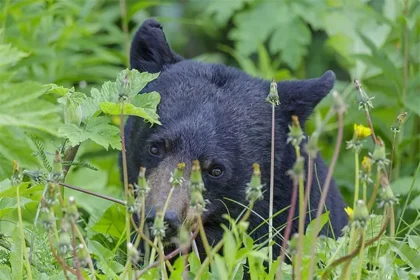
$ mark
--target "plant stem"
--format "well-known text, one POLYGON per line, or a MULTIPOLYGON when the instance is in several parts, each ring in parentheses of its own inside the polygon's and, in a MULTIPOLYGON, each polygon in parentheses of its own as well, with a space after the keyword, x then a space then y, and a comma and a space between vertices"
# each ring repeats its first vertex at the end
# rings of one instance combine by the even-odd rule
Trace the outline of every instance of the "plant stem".
POLYGON ((293 221, 292 221, 295 211, 298 189, 298 182, 295 180, 293 180, 293 186, 291 200, 291 204, 288 215, 286 224, 287 224, 284 234, 284 238, 282 246, 282 249, 279 257, 280 261, 279 268, 276 273, 276 280, 281 280, 283 275, 282 265, 285 260, 285 253, 287 249, 288 243, 290 237, 291 229, 293 221))
MULTIPOLYGON (((298 232, 298 248, 296 256, 297 261, 296 266, 295 266, 297 270, 296 277, 299 280, 301 279, 302 255, 303 244, 304 234, 305 213, 304 206, 305 200, 303 175, 299 177, 298 181, 299 193, 299 209, 298 232)), ((299 159, 301 155, 300 154, 300 148, 301 147, 297 146, 295 147, 296 153, 296 158, 299 159)))
POLYGON ((198 214, 197 217, 199 227, 199 231, 202 242, 207 256, 210 260, 210 265, 212 265, 212 251, 207 239, 202 220, 200 214, 198 214))
POLYGON ((26 246, 25 237, 23 229, 22 212, 21 213, 20 198, 19 185, 17 185, 16 189, 17 205, 19 229, 20 236, 21 242, 21 250, 20 254, 24 260, 27 273, 28 280, 32 280, 32 274, 31 267, 29 261, 28 254, 26 246))
MULTIPOLYGON (((127 203, 129 194, 128 185, 128 171, 127 166, 126 151, 124 125, 124 103, 122 102, 121 104, 120 123, 121 140, 122 146, 121 152, 122 156, 123 174, 124 190, 124 194, 125 200, 127 203)), ((126 208, 125 215, 126 236, 127 244, 130 242, 130 236, 131 230, 130 217, 131 215, 127 209, 126 208)), ((128 275, 129 279, 132 279, 132 273, 131 258, 127 258, 128 271, 128 275)))
POLYGON ((376 136, 374 130, 373 124, 371 118, 370 113, 368 108, 365 108, 366 117, 370 127, 372 133, 371 136, 374 143, 375 145, 376 143, 376 136))
POLYGON ((74 231, 75 224, 73 220, 71 218, 71 223, 72 241, 72 249, 74 261, 76 276, 78 280, 83 280, 79 267, 79 260, 77 256, 76 248, 76 244, 75 229, 74 231))
POLYGON ((365 201, 366 203, 367 199, 367 185, 366 181, 363 181, 363 201, 365 201))
POLYGON ((396 135, 394 132, 392 143, 392 149, 390 161, 390 165, 388 175, 388 181, 391 182, 392 168, 394 159, 395 143, 396 139, 396 135))
POLYGON ((379 187, 380 184, 381 170, 379 166, 377 168, 377 176, 373 191, 367 207, 369 212, 371 210, 375 201, 379 187))
MULTIPOLYGON (((155 267, 160 264, 160 261, 155 261, 139 272, 136 276, 137 278, 135 279, 140 279, 142 275, 152 268, 155 267)), ((168 254, 169 255, 164 256, 164 260, 170 260, 181 252, 181 248, 179 246, 177 249, 168 254)), ((191 239, 192 240, 194 240, 198 234, 199 230, 199 228, 197 227, 191 239)))
POLYGON ((165 263, 164 252, 163 245, 160 239, 158 239, 159 251, 159 257, 161 265, 161 270, 162 278, 165 280, 169 279, 168 278, 167 271, 165 263))
POLYGON ((121 12, 122 26, 124 37, 124 46, 127 60, 126 63, 127 65, 125 66, 129 66, 129 55, 130 51, 129 42, 130 42, 128 28, 128 23, 127 12, 126 1, 124 0, 120 0, 120 8, 121 12))
POLYGON ((356 280, 361 280, 362 271, 363 271, 364 253, 364 248, 365 236, 364 232, 361 233, 360 242, 361 246, 359 254, 359 266, 357 272, 357 276, 356 280))
POLYGON ((394 238, 395 230, 395 222, 394 209, 393 205, 391 205, 389 210, 390 218, 389 217, 390 223, 390 237, 391 239, 394 238))
MULTIPOLYGON (((80 231, 76 225, 74 228, 74 230, 75 232, 80 241, 86 249, 88 248, 86 243, 80 231)), ((89 256, 88 261, 88 265, 92 275, 93 279, 96 279, 96 275, 94 267, 90 255, 89 256)))
POLYGON ((317 232, 319 232, 320 224, 320 220, 319 218, 322 212, 323 206, 325 203, 330 185, 332 178, 333 173, 339 154, 343 136, 343 118, 344 110, 337 110, 338 122, 338 126, 337 139, 335 147, 333 156, 328 170, 326 179, 323 186, 322 193, 318 206, 315 224, 315 228, 313 234, 312 240, 314 240, 311 249, 311 257, 309 269, 309 279, 312 279, 314 270, 315 256, 317 232))
MULTIPOLYGON (((269 239, 268 243, 270 244, 273 238, 273 215, 274 193, 274 168, 275 162, 274 164, 275 156, 275 105, 273 102, 272 107, 272 114, 271 137, 271 150, 270 173, 270 182, 269 205, 269 239)), ((273 249, 272 245, 269 245, 269 258, 268 262, 269 266, 269 270, 271 270, 271 268, 273 260, 273 249)))
POLYGON ((358 201, 359 197, 359 187, 360 189, 359 182, 359 155, 357 151, 355 153, 355 189, 354 200, 353 209, 355 209, 357 201, 358 201))
POLYGON ((50 232, 48 232, 48 238, 49 242, 50 250, 51 251, 53 256, 57 261, 63 269, 63 273, 66 279, 70 279, 67 274, 67 271, 75 275, 76 275, 76 271, 67 265, 61 257, 57 255, 54 249, 52 241, 52 237, 50 232))
MULTIPOLYGON (((108 196, 97 193, 84 189, 68 184, 64 183, 57 182, 59 183, 56 183, 67 188, 69 188, 76 191, 84 193, 100 198, 122 205, 126 205, 125 201, 121 200, 108 196)), ((54 181, 48 180, 46 181, 51 182, 53 182, 54 181)))

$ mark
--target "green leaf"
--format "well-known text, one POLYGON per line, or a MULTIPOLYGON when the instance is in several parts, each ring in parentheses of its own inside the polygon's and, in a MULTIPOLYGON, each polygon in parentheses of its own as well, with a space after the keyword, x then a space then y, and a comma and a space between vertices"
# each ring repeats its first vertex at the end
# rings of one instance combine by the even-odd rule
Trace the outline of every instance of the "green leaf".
POLYGON ((392 239, 389 243, 390 245, 390 249, 399 255, 403 261, 413 269, 420 269, 420 263, 418 260, 419 255, 417 251, 409 247, 406 243, 393 240, 392 239))
MULTIPOLYGON (((319 232, 329 220, 329 211, 327 211, 324 213, 319 217, 320 221, 319 225, 319 231, 315 234, 318 235, 319 233, 319 232)), ((314 235, 315 225, 317 219, 313 219, 309 224, 306 230, 306 232, 305 236, 307 237, 311 237, 314 235)), ((312 242, 314 241, 310 239, 307 241, 312 242)))
POLYGON ((106 114, 113 115, 120 115, 122 111, 123 115, 129 115, 141 117, 149 121, 153 124, 153 123, 157 123, 159 124, 161 123, 157 120, 158 116, 153 110, 137 107, 132 104, 128 103, 124 104, 118 103, 104 102, 99 104, 102 111, 106 114))
POLYGON ((27 56, 28 56, 28 54, 19 50, 11 45, 12 44, 0 44, 0 67, 2 67, 8 65, 14 64, 19 61, 23 58, 27 56))
MULTIPOLYGON (((2 197, 4 198, 0 198, 0 218, 4 217, 8 212, 13 210, 17 209, 18 205, 17 200, 15 197, 11 198, 12 197, 2 197)), ((22 207, 31 202, 33 202, 32 200, 27 198, 21 197, 20 200, 20 206, 22 207)))
POLYGON ((63 125, 59 128, 58 132, 61 137, 66 137, 69 141, 70 145, 75 146, 89 139, 104 147, 106 150, 110 146, 114 149, 121 149, 121 146, 119 132, 120 134, 119 128, 109 124, 110 120, 108 117, 94 117, 88 121, 85 128, 83 129, 73 124, 67 124, 63 125))
POLYGON ((17 225, 14 230, 12 236, 12 240, 11 244, 12 244, 10 255, 10 262, 12 270, 13 279, 23 279, 23 260, 20 233, 19 225, 17 225))
POLYGON ((275 31, 269 43, 270 50, 272 53, 281 52, 281 59, 286 63, 293 69, 297 69, 301 62, 302 58, 306 55, 307 51, 307 47, 311 40, 311 33, 309 29, 305 23, 298 18, 291 19, 278 27, 275 31), (298 36, 295 34, 299 34, 298 36))
POLYGON ((114 279, 118 279, 118 273, 122 272, 124 268, 124 266, 114 260, 115 255, 113 251, 110 250, 105 247, 100 243, 92 239, 89 243, 89 247, 92 252, 99 258, 97 262, 96 263, 97 266, 105 275, 110 276, 114 279))
POLYGON ((420 253, 420 236, 413 235, 409 235, 407 236, 408 242, 409 247, 415 250, 419 253, 420 253))
POLYGON ((206 9, 205 13, 209 15, 212 15, 216 23, 220 26, 225 26, 227 22, 232 16, 234 13, 242 8, 246 2, 250 2, 253 0, 235 0, 231 1, 226 1, 222 3, 223 2, 215 1, 210 1, 206 9))
MULTIPOLYGON (((150 82, 154 80, 158 77, 160 73, 156 73, 140 72, 135 69, 128 70, 130 69, 126 69, 118 74, 116 84, 116 88, 122 88, 124 93, 130 98, 135 96, 150 82)), ((105 94, 113 94, 112 92, 105 94)))
POLYGON ((114 204, 108 208, 102 216, 96 221, 92 223, 91 229, 97 233, 100 233, 112 236, 113 237, 119 239, 123 233, 125 228, 125 207, 121 205, 114 204))
POLYGON ((217 279, 229 279, 228 277, 228 273, 225 261, 224 260, 220 255, 215 255, 214 257, 215 263, 213 268, 212 269, 213 274, 214 272, 214 277, 217 279))
POLYGON ((230 271, 235 267, 236 263, 236 256, 237 252, 236 241, 231 231, 227 230, 226 230, 223 237, 224 241, 223 252, 224 258, 227 266, 230 271))
MULTIPOLYGON (((407 195, 410 190, 414 180, 414 176, 408 176, 404 177, 401 177, 391 183, 392 188, 395 193, 405 195, 406 193, 407 195)), ((414 183, 413 190, 414 191, 420 192, 420 173, 414 183)))
POLYGON ((56 106, 41 97, 46 94, 46 89, 37 83, 33 82, 22 82, 24 83, 12 84, 0 84, 0 127, 5 126, 12 127, 30 128, 49 133, 53 135, 57 135, 57 128, 60 122, 60 118, 57 113, 61 110, 56 106))

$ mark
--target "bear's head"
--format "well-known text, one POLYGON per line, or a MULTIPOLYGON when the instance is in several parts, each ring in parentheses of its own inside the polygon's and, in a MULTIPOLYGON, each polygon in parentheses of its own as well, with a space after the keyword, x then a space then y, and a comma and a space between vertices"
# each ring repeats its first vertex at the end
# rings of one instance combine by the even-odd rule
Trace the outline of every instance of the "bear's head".
MULTIPOLYGON (((252 77, 240 70, 222 65, 203 63, 191 60, 186 60, 172 51, 167 42, 161 26, 157 21, 151 19, 144 22, 135 35, 131 48, 130 61, 132 68, 153 73, 161 72, 159 77, 147 85, 143 92, 158 91, 161 96, 158 112, 162 125, 151 125, 136 117, 130 117, 126 126, 128 168, 130 184, 136 182, 140 166, 145 167, 150 189, 146 202, 147 214, 151 223, 158 208, 163 208, 170 189, 170 175, 179 162, 186 163, 184 178, 189 178, 191 170, 191 162, 195 159, 199 160, 206 189, 204 196, 209 202, 203 216, 204 224, 210 240, 220 237, 220 225, 224 220, 221 215, 228 213, 234 217, 240 214, 246 204, 245 197, 245 189, 252 173, 252 162, 260 163, 263 183, 269 183, 270 150, 271 140, 271 105, 265 99, 269 93, 270 81, 252 77)), ((309 80, 286 81, 278 83, 278 91, 281 104, 276 109, 275 197, 276 201, 275 210, 282 209, 290 203, 291 184, 286 172, 292 167, 294 160, 293 153, 288 152, 290 145, 286 145, 288 127, 292 115, 298 116, 302 126, 316 105, 330 92, 335 80, 334 72, 328 71, 322 77, 309 80)), ((175 190, 169 204, 165 217, 168 228, 167 236, 174 235, 186 216, 189 208, 189 198, 188 185, 175 190)), ((265 199, 257 204, 255 209, 261 216, 266 218, 268 214, 268 193, 265 193, 265 199)))

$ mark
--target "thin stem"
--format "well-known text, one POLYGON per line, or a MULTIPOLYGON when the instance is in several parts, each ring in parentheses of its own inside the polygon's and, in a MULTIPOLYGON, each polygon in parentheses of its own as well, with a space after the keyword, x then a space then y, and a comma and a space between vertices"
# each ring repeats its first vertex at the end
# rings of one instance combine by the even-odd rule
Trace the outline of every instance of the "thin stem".
POLYGON ((395 222, 394 209, 393 205, 391 205, 389 210, 390 218, 389 217, 390 221, 390 238, 393 238, 395 233, 395 222))
MULTIPOLYGON (((121 153, 122 155, 123 175, 124 189, 125 201, 128 201, 129 190, 128 187, 128 174, 126 154, 125 136, 124 127, 125 129, 124 122, 124 104, 122 101, 121 105, 120 122, 121 141, 122 145, 121 153)), ((126 208, 125 215, 125 226, 127 244, 130 241, 131 225, 130 221, 130 217, 131 215, 127 209, 126 208)), ((128 275, 129 279, 132 279, 132 273, 131 258, 127 258, 128 271, 128 275)))
POLYGON ((32 274, 31 267, 29 262, 28 253, 26 247, 25 237, 23 229, 22 212, 21 213, 20 199, 19 184, 16 188, 17 206, 18 214, 19 230, 21 242, 21 255, 24 259, 28 280, 32 280, 32 274))
MULTIPOLYGON (((86 243, 78 227, 76 226, 75 225, 74 230, 75 232, 80 241, 84 247, 85 248, 87 249, 88 248, 86 243)), ((90 255, 89 256, 88 261, 88 265, 92 275, 93 279, 96 279, 96 275, 94 267, 90 255)))
MULTIPOLYGON (((304 203, 305 199, 304 190, 304 184, 303 175, 299 177, 298 181, 299 195, 299 210, 298 231, 298 248, 296 257, 297 261, 296 266, 297 271, 296 275, 297 279, 301 279, 302 255, 303 242, 304 234, 304 228, 305 216, 304 203)), ((300 158, 300 146, 295 146, 297 160, 298 159, 300 158)))
POLYGON ((325 203, 330 185, 332 178, 333 173, 339 154, 343 136, 343 110, 339 110, 337 113, 338 117, 338 128, 337 139, 335 147, 333 156, 328 170, 326 179, 323 186, 321 198, 319 202, 317 210, 317 214, 315 224, 315 229, 313 233, 313 239, 314 241, 311 247, 311 257, 309 269, 309 278, 312 279, 314 270, 315 257, 316 243, 316 236, 319 231, 320 225, 320 220, 319 218, 322 212, 323 206, 325 203))
MULTIPOLYGON (((268 243, 270 244, 273 238, 273 218, 274 192, 274 175, 275 145, 275 105, 273 102, 272 107, 272 114, 271 137, 271 151, 270 174, 270 185, 269 208, 269 239, 268 243)), ((269 266, 269 270, 271 270, 271 268, 273 260, 273 246, 269 245, 269 261, 268 259, 269 266)))
POLYGON ((129 53, 130 51, 129 46, 130 38, 129 40, 128 23, 127 12, 126 1, 124 0, 120 0, 120 7, 122 22, 122 26, 124 37, 124 45, 127 61, 126 60, 127 67, 129 64, 129 53))
POLYGON ((296 204, 297 200, 298 186, 298 182, 295 180, 293 180, 293 186, 291 200, 291 204, 288 215, 286 224, 287 224, 284 234, 284 238, 280 255, 280 261, 279 268, 277 271, 276 276, 276 280, 281 280, 283 275, 282 265, 285 260, 285 254, 290 236, 293 221, 292 221, 295 211, 296 204))
POLYGON ((412 193, 414 186, 415 186, 416 178, 418 178, 418 174, 420 169, 420 160, 419 162, 413 177, 414 178, 412 182, 406 199, 405 200, 404 206, 402 212, 400 216, 400 219, 397 227, 397 231, 399 231, 401 224, 401 223, 403 220, 403 219, 405 212, 406 208, 407 210, 408 202, 410 201, 410 197, 412 193))
POLYGON ((395 145, 396 138, 396 134, 394 132, 392 143, 392 149, 390 161, 390 165, 388 175, 388 180, 390 183, 391 179, 392 173, 392 168, 394 159, 395 145))
POLYGON ((212 264, 212 255, 211 248, 208 242, 201 217, 202 216, 198 214, 197 217, 199 227, 199 231, 202 242, 207 256, 210 260, 210 264, 212 264))
MULTIPOLYGON (((152 268, 155 267, 160 264, 160 261, 155 261, 139 272, 136 276, 137 278, 135 279, 138 279, 145 273, 152 268)), ((177 249, 168 254, 169 255, 164 256, 164 260, 170 260, 181 252, 181 247, 178 247, 177 249)), ((198 234, 199 230, 199 228, 197 227, 191 239, 191 241, 195 239, 198 234)))
POLYGON ((164 280, 168 279, 168 277, 165 262, 165 257, 164 252, 163 245, 160 238, 159 240, 158 238, 159 252, 159 258, 161 265, 161 271, 162 277, 164 280))
POLYGON ((359 181, 359 155, 357 151, 355 153, 355 189, 354 200, 353 209, 355 209, 357 201, 359 200, 359 190, 360 186, 359 181))
POLYGON ((76 276, 78 280, 83 280, 79 267, 79 260, 77 256, 76 248, 76 244, 75 229, 74 231, 75 224, 73 220, 71 220, 71 224, 72 240, 72 249, 74 261, 76 276))
POLYGON ((373 124, 371 118, 370 113, 368 108, 365 108, 366 117, 367 119, 372 133, 371 135, 374 145, 376 142, 376 136, 374 130, 373 124))
POLYGON ((359 254, 359 266, 357 272, 357 276, 356 280, 361 280, 362 270, 363 272, 364 254, 364 248, 365 250, 364 244, 365 240, 365 236, 362 232, 359 243, 360 241, 361 246, 359 254))
MULTIPOLYGON (((125 201, 121 200, 108 196, 97 193, 84 189, 68 184, 64 183, 57 182, 59 183, 56 183, 67 188, 69 188, 76 191, 84 193, 100 198, 116 203, 121 204, 119 205, 124 205, 126 204, 125 201)), ((52 182, 54 181, 48 180, 48 182, 52 182)))
POLYGON ((367 199, 367 185, 366 181, 363 181, 363 201, 365 201, 366 203, 367 199))
POLYGON ((367 207, 369 212, 371 210, 375 201, 379 187, 380 184, 381 170, 379 166, 377 168, 377 175, 376 180, 372 194, 367 207))
POLYGON ((61 257, 57 255, 55 251, 53 246, 52 237, 50 232, 48 232, 48 238, 49 242, 50 250, 51 251, 53 256, 64 270, 63 273, 66 279, 70 279, 67 274, 67 271, 75 275, 76 275, 76 271, 67 265, 61 257))

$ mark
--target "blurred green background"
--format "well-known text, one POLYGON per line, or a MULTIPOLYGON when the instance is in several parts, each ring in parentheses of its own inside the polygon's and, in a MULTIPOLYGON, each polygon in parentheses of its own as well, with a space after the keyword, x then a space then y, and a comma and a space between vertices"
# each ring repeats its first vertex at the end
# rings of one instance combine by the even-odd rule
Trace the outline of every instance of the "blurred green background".
MULTIPOLYGON (((376 133, 384 139, 389 153, 392 139, 390 127, 399 113, 407 111, 408 117, 403 131, 397 138, 392 187, 405 203, 420 156, 420 1, 416 0, 219 0, 142 1, 83 0, 0 0, 0 180, 11 175, 12 160, 18 160, 23 168, 39 169, 43 165, 33 153, 36 149, 24 132, 35 134, 42 138, 48 152, 52 155, 59 142, 56 129, 62 122, 62 115, 55 96, 48 95, 40 85, 53 83, 88 93, 90 88, 115 79, 117 73, 128 66, 128 49, 133 33, 146 18, 155 17, 162 23, 168 40, 175 51, 186 58, 235 66, 255 76, 277 80, 310 78, 322 75, 329 68, 337 74, 336 89, 343 94, 349 107, 345 119, 345 140, 351 140, 354 123, 367 125, 364 112, 358 111, 355 91, 352 84, 354 78, 360 79, 369 95, 376 97, 373 101, 375 107, 371 112, 376 133)), ((116 151, 107 151, 92 143, 82 145, 77 160, 88 162, 99 170, 73 167, 66 182, 88 189, 117 197, 122 195, 116 151)), ((354 174, 353 152, 346 151, 344 143, 334 176, 347 200, 352 201, 354 174)), ((327 126, 322 137, 321 153, 329 162, 336 139, 336 123, 334 118, 327 126)), ((408 202, 407 221, 412 220, 420 207, 420 182, 418 179, 408 202)), ((110 203, 77 193, 81 207, 88 211, 102 209, 110 203)), ((307 127, 308 133, 314 130, 316 121, 323 117, 332 104, 329 96, 317 109, 307 127)), ((373 146, 368 138, 362 156, 373 150, 373 146)))

